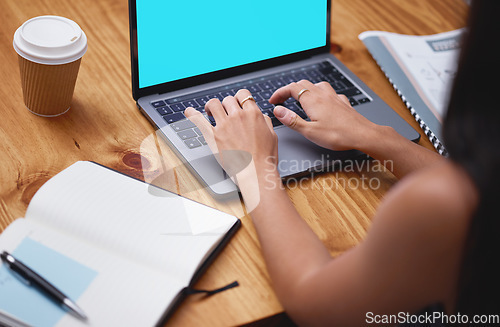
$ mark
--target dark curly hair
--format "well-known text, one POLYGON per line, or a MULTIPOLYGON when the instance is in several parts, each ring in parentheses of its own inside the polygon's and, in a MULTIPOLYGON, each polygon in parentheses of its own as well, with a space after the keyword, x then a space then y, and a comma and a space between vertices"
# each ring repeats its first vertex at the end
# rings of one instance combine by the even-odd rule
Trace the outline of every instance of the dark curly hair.
POLYGON ((469 233, 465 246, 459 281, 456 311, 466 315, 483 314, 500 314, 500 266, 497 262, 500 248, 500 215, 497 211, 500 203, 500 122, 500 77, 500 57, 498 37, 500 30, 500 0, 473 0, 469 14, 468 30, 465 35, 457 72, 451 94, 448 110, 443 125, 444 143, 449 153, 449 158, 465 169, 474 182, 479 192, 479 204, 470 225, 469 233))

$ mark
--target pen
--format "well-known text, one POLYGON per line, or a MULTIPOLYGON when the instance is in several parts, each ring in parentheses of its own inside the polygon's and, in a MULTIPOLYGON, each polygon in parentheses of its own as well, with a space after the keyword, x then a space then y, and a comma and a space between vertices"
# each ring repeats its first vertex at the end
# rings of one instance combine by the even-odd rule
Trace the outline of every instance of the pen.
POLYGON ((67 309, 77 317, 83 320, 87 320, 87 317, 83 311, 77 306, 75 302, 70 299, 54 286, 45 279, 4 250, 0 255, 1 260, 6 263, 9 269, 21 276, 27 283, 36 287, 45 293, 59 304, 67 309))

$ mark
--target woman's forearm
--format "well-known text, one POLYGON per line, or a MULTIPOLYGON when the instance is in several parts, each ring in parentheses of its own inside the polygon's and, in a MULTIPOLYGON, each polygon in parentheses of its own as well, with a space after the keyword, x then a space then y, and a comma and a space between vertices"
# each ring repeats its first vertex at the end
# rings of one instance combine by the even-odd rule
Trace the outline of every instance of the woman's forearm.
MULTIPOLYGON (((261 159, 254 168, 248 169, 238 177, 238 182, 244 198, 258 233, 264 255, 271 277, 276 285, 277 293, 286 292, 288 288, 299 280, 311 270, 315 269, 329 260, 330 256, 323 244, 296 211, 282 185, 281 178, 273 165, 261 159)), ((443 159, 440 155, 424 148, 406 139, 389 127, 375 125, 363 144, 359 144, 359 150, 382 162, 391 163, 388 167, 398 177, 402 177, 407 174, 443 159)))
POLYGON ((442 156, 419 145, 405 138, 397 133, 392 127, 376 125, 369 131, 369 135, 366 135, 363 142, 358 145, 357 148, 372 157, 385 164, 386 168, 390 169, 396 177, 401 178, 414 171, 435 163, 444 159, 442 156))
MULTIPOLYGON (((259 238, 264 258, 277 295, 281 303, 287 308, 291 301, 297 300, 296 290, 300 288, 300 283, 312 273, 323 266, 331 260, 331 256, 324 245, 297 212, 282 185, 281 179, 277 171, 273 172, 267 171, 258 175, 259 184, 258 191, 259 202, 250 213, 259 238)), ((250 184, 255 183, 255 179, 249 178, 239 180, 244 199, 249 198, 256 199, 256 194, 249 194, 250 187, 246 187, 250 184)))

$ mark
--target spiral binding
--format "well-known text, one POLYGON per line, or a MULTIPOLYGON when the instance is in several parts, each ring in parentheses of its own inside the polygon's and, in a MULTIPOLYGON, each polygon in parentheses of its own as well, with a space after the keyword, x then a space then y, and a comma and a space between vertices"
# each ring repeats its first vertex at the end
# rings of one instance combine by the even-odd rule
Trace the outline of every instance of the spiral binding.
POLYGON ((423 120, 417 113, 408 101, 400 91, 395 84, 382 67, 379 62, 375 59, 376 62, 384 74, 404 103, 406 107, 407 107, 414 118, 420 126, 424 133, 429 139, 432 144, 441 156, 448 157, 448 152, 444 146, 444 145, 428 127, 426 123, 423 120))

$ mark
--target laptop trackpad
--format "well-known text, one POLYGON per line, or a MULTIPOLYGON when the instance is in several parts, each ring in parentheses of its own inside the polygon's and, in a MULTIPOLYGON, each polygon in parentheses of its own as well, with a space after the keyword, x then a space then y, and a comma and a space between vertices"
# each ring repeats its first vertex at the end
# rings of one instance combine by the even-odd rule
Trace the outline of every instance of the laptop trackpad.
POLYGON ((315 144, 307 139, 301 134, 287 127, 283 127, 275 130, 278 136, 278 140, 279 162, 278 167, 281 177, 286 177, 302 173, 309 170, 316 171, 321 171, 332 165, 339 160, 344 160, 350 158, 355 158, 363 154, 358 150, 340 151, 334 151, 326 149, 315 144))

